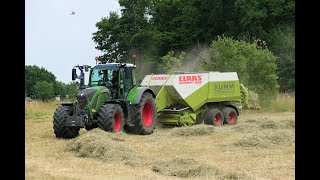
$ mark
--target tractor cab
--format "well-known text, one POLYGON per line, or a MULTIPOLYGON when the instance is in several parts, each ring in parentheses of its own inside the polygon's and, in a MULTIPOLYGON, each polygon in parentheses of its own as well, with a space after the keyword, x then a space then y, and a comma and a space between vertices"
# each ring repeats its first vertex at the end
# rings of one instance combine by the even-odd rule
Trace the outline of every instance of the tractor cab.
POLYGON ((134 69, 136 66, 132 64, 120 63, 107 63, 105 64, 99 64, 93 67, 90 72, 89 79, 88 87, 103 86, 105 86, 111 91, 112 99, 122 99, 126 98, 129 92, 134 86, 136 83, 134 69))

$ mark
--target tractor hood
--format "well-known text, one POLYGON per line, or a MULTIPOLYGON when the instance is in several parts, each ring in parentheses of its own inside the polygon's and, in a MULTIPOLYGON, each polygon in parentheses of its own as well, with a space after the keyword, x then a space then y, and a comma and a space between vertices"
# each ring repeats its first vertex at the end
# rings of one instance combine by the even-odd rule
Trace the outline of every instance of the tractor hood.
POLYGON ((88 103, 93 97, 94 95, 97 91, 97 89, 91 89, 87 88, 89 89, 84 89, 78 92, 77 96, 78 104, 79 102, 79 107, 82 109, 86 108, 85 107, 88 103))
POLYGON ((92 87, 84 89, 78 92, 77 96, 78 104, 80 109, 84 109, 89 103, 92 104, 94 99, 97 98, 98 94, 105 92, 108 94, 109 90, 104 86, 94 86, 96 87, 92 87))

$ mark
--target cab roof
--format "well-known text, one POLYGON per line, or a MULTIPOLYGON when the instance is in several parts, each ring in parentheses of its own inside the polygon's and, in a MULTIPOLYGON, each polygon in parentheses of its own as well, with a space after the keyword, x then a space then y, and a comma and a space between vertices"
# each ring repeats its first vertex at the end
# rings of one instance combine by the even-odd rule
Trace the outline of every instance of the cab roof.
POLYGON ((100 70, 110 69, 114 70, 117 69, 122 66, 127 67, 136 67, 136 65, 129 63, 108 63, 104 64, 99 64, 94 66, 95 69, 102 69, 100 70))

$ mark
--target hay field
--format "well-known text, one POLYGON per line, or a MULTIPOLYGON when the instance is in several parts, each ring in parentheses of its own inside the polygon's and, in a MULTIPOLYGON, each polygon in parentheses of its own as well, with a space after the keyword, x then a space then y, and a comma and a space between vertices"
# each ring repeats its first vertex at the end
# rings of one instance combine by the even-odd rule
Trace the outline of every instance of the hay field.
POLYGON ((57 106, 56 102, 39 104, 30 102, 26 103, 25 136, 25 173, 26 179, 295 179, 295 112, 278 112, 244 111, 239 117, 237 125, 231 126, 214 127, 205 125, 199 125, 191 127, 167 128, 157 126, 153 134, 144 136, 121 133, 110 133, 97 129, 89 131, 81 128, 79 137, 70 140, 56 139, 53 132, 52 123, 52 114, 57 106))

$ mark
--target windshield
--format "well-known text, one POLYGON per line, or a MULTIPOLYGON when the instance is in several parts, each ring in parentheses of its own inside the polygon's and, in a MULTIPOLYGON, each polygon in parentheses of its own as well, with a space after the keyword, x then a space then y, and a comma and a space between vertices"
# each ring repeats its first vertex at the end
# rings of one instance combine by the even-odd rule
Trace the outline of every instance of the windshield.
POLYGON ((107 69, 103 70, 95 68, 94 68, 91 73, 90 78, 89 85, 92 86, 100 86, 107 85, 107 86, 111 84, 112 85, 111 81, 113 77, 112 78, 113 71, 116 71, 116 69, 107 69))

